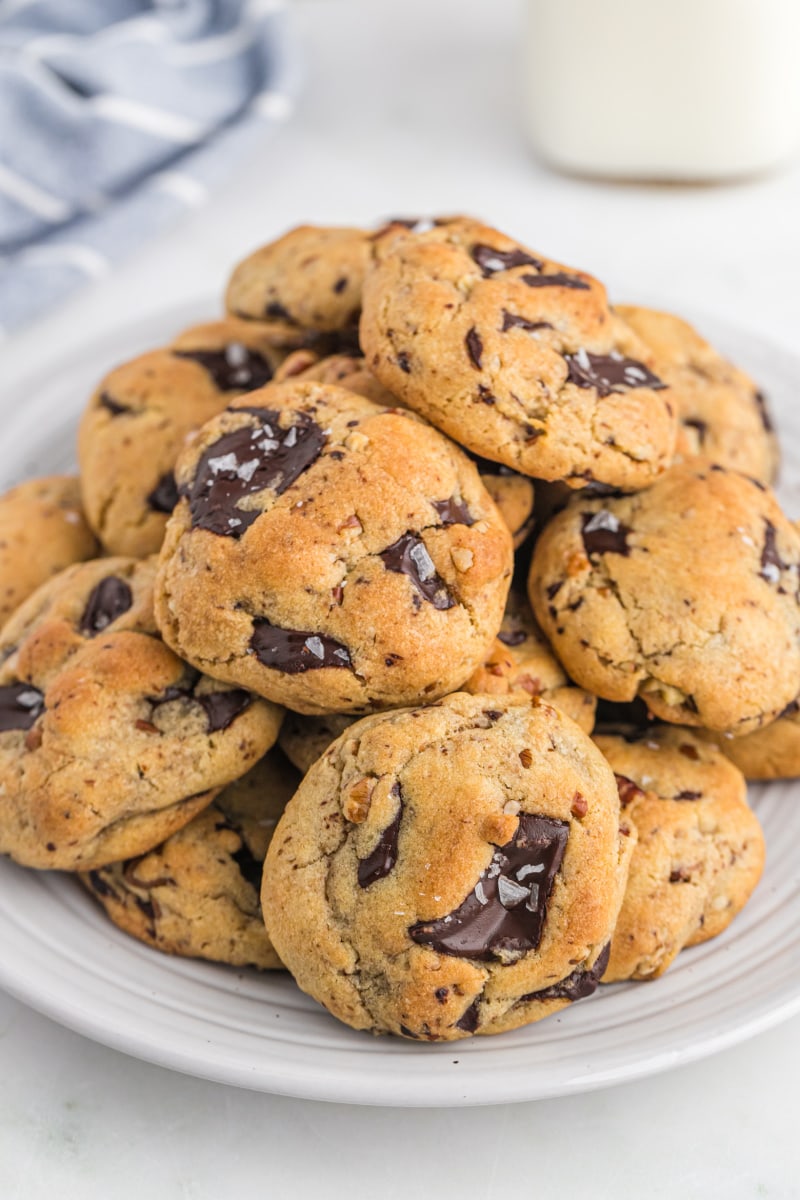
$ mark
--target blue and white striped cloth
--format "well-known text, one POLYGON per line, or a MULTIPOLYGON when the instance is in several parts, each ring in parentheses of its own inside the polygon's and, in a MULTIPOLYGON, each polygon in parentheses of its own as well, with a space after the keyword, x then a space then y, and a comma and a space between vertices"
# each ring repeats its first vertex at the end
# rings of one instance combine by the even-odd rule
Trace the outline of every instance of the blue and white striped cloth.
POLYGON ((262 143, 268 128, 290 115, 297 83, 297 62, 289 41, 283 0, 0 0, 0 333, 19 326, 58 302, 87 279, 103 277, 113 264, 188 208, 202 203, 212 185, 228 176, 234 165, 262 143))

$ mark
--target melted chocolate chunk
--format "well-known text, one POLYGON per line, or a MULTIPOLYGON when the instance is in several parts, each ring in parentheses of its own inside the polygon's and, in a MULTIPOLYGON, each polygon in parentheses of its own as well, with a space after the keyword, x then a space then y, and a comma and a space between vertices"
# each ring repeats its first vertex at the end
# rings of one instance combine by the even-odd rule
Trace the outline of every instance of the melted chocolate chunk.
POLYGON ((761 556, 761 569, 760 574, 762 578, 771 583, 779 583, 781 572, 788 569, 789 565, 782 560, 778 551, 776 541, 776 531, 774 525, 768 520, 764 520, 765 527, 764 544, 761 556))
POLYGON ((479 1018, 480 998, 476 997, 471 1003, 459 1019, 455 1023, 455 1027, 463 1031, 471 1034, 475 1032, 478 1026, 479 1018))
POLYGON ((178 503, 179 495, 174 473, 170 471, 162 475, 153 491, 147 497, 147 503, 153 511, 170 514, 178 503))
POLYGON ((540 991, 524 995, 517 1003, 521 1004, 533 1000, 542 1001, 556 999, 564 999, 575 1001, 586 997, 594 993, 608 965, 611 947, 609 943, 600 953, 591 968, 578 968, 563 980, 540 991))
POLYGON ((273 625, 267 619, 257 618, 253 620, 253 633, 250 640, 250 647, 258 659, 264 666, 290 674, 301 674, 309 670, 325 668, 352 668, 350 653, 346 646, 330 637, 318 633, 284 629, 273 625))
POLYGON ((476 368, 480 370, 482 363, 483 342, 476 328, 472 327, 468 332, 465 339, 468 354, 471 361, 476 368))
POLYGON ((220 351, 200 350, 173 350, 176 356, 194 361, 204 368, 213 380, 217 388, 222 392, 237 391, 249 391, 263 386, 271 380, 273 373, 271 364, 260 354, 240 342, 231 342, 220 351))
POLYGON ((437 609, 443 611, 454 607, 455 601, 448 591, 446 585, 436 571, 434 564, 422 539, 417 535, 409 531, 403 535, 379 555, 388 570, 407 576, 418 593, 437 609))
POLYGON ((519 328, 528 332, 533 332, 542 329, 552 329, 553 325, 546 321, 532 321, 522 316, 503 310, 503 321, 501 327, 501 332, 506 332, 514 328, 519 328))
POLYGON ((398 809, 394 818, 381 834, 377 844, 367 857, 358 861, 357 877, 359 885, 363 890, 388 875, 392 870, 397 860, 399 831, 403 815, 403 801, 399 783, 394 783, 390 794, 398 799, 398 809))
POLYGON ((566 823, 530 814, 521 814, 516 834, 511 841, 495 850, 490 863, 471 892, 457 909, 446 916, 411 926, 408 933, 415 943, 429 946, 440 953, 486 961, 508 954, 522 954, 539 946, 547 914, 547 902, 567 844, 570 826, 566 823))
POLYGON ((133 599, 130 587, 124 580, 112 575, 101 580, 90 593, 85 609, 79 623, 79 631, 86 636, 91 637, 101 632, 121 615, 130 609, 133 599))
POLYGON ((630 548, 626 540, 631 531, 629 527, 620 522, 616 516, 607 510, 602 509, 595 513, 582 513, 582 526, 581 531, 584 548, 587 555, 606 553, 614 553, 626 556, 630 555, 630 548))
POLYGON ((270 487, 279 495, 286 491, 318 458, 327 440, 319 426, 304 413, 298 413, 294 424, 287 429, 280 428, 278 411, 261 408, 243 408, 235 410, 250 413, 260 419, 257 426, 248 425, 226 434, 206 450, 199 462, 191 488, 183 490, 189 499, 193 528, 205 529, 218 535, 239 538, 260 514, 258 510, 244 510, 236 503, 242 498, 270 487))
POLYGON ((500 641, 507 646, 512 647, 518 646, 526 640, 528 634, 522 629, 517 630, 505 631, 500 631, 497 636, 500 641))
POLYGON ((641 362, 625 358, 616 352, 606 355, 592 354, 581 348, 576 354, 564 355, 568 368, 568 381, 582 388, 595 388, 599 396, 604 397, 616 392, 645 388, 660 390, 668 387, 641 362))
POLYGON ((486 244, 476 244, 471 251, 471 255, 486 277, 521 266, 530 266, 537 270, 542 268, 544 263, 519 247, 509 251, 500 251, 486 244))
POLYGON ((170 686, 159 697, 148 697, 154 708, 178 699, 185 699, 200 705, 206 713, 208 733, 218 732, 227 729, 239 715, 247 709, 253 701, 253 696, 244 689, 232 689, 224 691, 198 694, 196 690, 197 684, 202 677, 199 672, 192 672, 186 686, 170 686))
POLYGON ((397 364, 404 373, 411 374, 411 367, 408 353, 404 351, 400 351, 397 356, 397 364))
POLYGON ((245 839, 240 828, 230 821, 226 821, 224 825, 217 825, 217 828, 226 827, 232 830, 238 834, 241 844, 238 850, 231 854, 231 857, 236 864, 243 878, 256 892, 260 896, 263 871, 263 862, 254 856, 245 839))
POLYGON ((130 407, 122 404, 113 399, 109 393, 103 392, 100 396, 98 403, 110 413, 113 418, 132 411, 130 407))
POLYGON ((475 522, 465 502, 454 497, 448 499, 430 502, 439 516, 443 525, 448 526, 456 524, 462 524, 471 527, 475 522))
POLYGON ((676 800, 681 801, 694 801, 702 798, 703 793, 699 791, 683 790, 672 797, 676 800))
POLYGON ((36 688, 26 683, 17 683, 0 687, 0 732, 15 730, 29 730, 44 710, 44 695, 36 688))
POLYGON ((590 284, 578 276, 562 273, 534 275, 526 274, 521 277, 522 281, 528 286, 534 288, 558 286, 576 290, 590 290, 590 284))
POLYGON ((770 433, 774 432, 774 425, 769 410, 766 398, 763 392, 759 391, 754 392, 754 399, 758 408, 763 427, 766 432, 770 433))

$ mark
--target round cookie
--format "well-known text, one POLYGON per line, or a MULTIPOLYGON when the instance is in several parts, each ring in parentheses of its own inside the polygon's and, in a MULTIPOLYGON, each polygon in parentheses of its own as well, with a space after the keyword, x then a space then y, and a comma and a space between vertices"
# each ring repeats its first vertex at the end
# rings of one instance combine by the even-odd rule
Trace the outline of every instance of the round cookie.
POLYGON ((751 734, 738 738, 715 735, 707 731, 701 731, 701 736, 714 742, 718 747, 742 772, 748 780, 770 780, 794 778, 800 776, 800 702, 796 700, 789 704, 776 720, 751 734))
POLYGON ((313 764, 342 732, 358 718, 342 714, 328 714, 321 716, 306 716, 289 711, 282 724, 279 736, 279 745, 288 759, 304 775, 313 764))
POLYGON ((160 560, 155 613, 166 642, 197 667, 305 713, 352 712, 435 698, 458 687, 477 666, 500 625, 512 569, 511 539, 472 464, 445 438, 409 411, 384 409, 336 386, 288 381, 234 402, 224 414, 207 424, 177 465, 181 500, 170 521, 160 560))
POLYGON ((537 256, 498 231, 463 218, 417 234, 393 228, 373 243, 373 260, 364 282, 360 340, 370 368, 390 391, 474 453, 541 479, 563 479, 577 488, 592 480, 631 489, 648 486, 671 461, 676 435, 676 418, 666 385, 650 369, 648 351, 629 327, 611 313, 603 286, 590 276, 537 256))
POLYGON ((263 969, 278 969, 282 965, 267 936, 261 912, 260 891, 263 860, 278 820, 300 778, 280 754, 271 752, 240 779, 227 786, 207 808, 157 848, 141 856, 82 874, 82 882, 101 904, 114 924, 130 935, 165 953, 263 969))
POLYGON ((634 823, 639 837, 632 857, 625 896, 614 933, 604 983, 626 979, 652 979, 664 973, 681 949, 712 938, 722 932, 747 903, 761 875, 764 861, 764 838, 757 818, 748 805, 743 775, 715 748, 682 728, 657 726, 631 738, 599 736, 594 739, 617 776, 623 821, 634 823))
POLYGON ((634 837, 620 835, 618 797, 610 769, 587 737, 554 707, 513 697, 467 696, 461 692, 427 708, 400 711, 363 719, 346 730, 311 768, 285 810, 266 857, 262 895, 266 926, 275 947, 301 988, 354 1028, 434 1041, 501 1032, 547 1016, 596 988, 622 897, 634 837))
POLYGON ((615 311, 645 343, 652 354, 656 373, 669 387, 678 415, 677 458, 686 458, 699 455, 770 484, 776 479, 779 462, 779 447, 765 397, 751 378, 724 358, 687 322, 671 314, 636 306, 616 305, 615 311))
POLYGON ((98 550, 97 542, 82 513, 79 480, 71 476, 50 476, 24 482, 0 496, 0 627, 31 593, 49 578, 73 563, 92 557, 98 550))
POLYGON ((601 498, 576 497, 545 528, 534 549, 528 588, 536 617, 571 677, 581 686, 606 699, 625 702, 639 694, 654 714, 666 721, 744 735, 772 721, 794 699, 800 671, 800 607, 798 601, 800 538, 764 484, 698 459, 673 468, 649 490, 632 495, 601 498))
POLYGON ((398 403, 396 398, 389 393, 369 371, 363 358, 355 355, 337 354, 321 357, 310 349, 293 351, 275 373, 275 382, 283 382, 289 379, 335 384, 386 407, 395 407, 398 403))
POLYGON ((518 694, 541 698, 557 706, 587 733, 592 733, 597 701, 595 696, 572 685, 535 620, 525 597, 514 589, 509 594, 500 632, 485 661, 473 674, 464 686, 464 690, 473 694, 496 695, 518 694))
POLYGON ((26 866, 71 870, 89 869, 146 852, 184 825, 213 799, 219 789, 241 775, 276 741, 281 711, 240 689, 231 689, 185 665, 157 636, 152 612, 153 562, 114 558, 76 565, 42 586, 15 614, 0 635, 0 850, 26 866))
POLYGON ((89 521, 107 552, 141 557, 158 551, 169 514, 177 501, 174 468, 178 454, 200 426, 223 409, 232 398, 262 386, 271 379, 278 365, 303 339, 297 332, 281 324, 262 324, 230 318, 189 328, 165 348, 146 353, 114 369, 102 380, 84 412, 79 431, 78 449, 83 499, 89 521))

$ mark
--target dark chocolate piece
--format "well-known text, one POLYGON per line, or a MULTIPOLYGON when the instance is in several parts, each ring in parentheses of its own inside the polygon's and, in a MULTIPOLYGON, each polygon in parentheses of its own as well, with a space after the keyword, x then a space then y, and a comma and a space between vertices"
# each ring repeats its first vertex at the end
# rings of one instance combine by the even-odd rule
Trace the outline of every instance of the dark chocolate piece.
POLYGON ((754 399, 759 411, 762 424, 766 432, 770 433, 774 432, 774 426, 768 406, 766 396, 759 390, 754 393, 754 399))
POLYGON ((578 276, 562 273, 552 273, 535 275, 525 274, 520 279, 528 286, 534 288, 557 286, 577 290, 590 290, 590 284, 578 276))
POLYGON ((480 371, 482 364, 483 342, 476 328, 472 327, 468 332, 465 339, 468 354, 471 361, 476 368, 480 371))
POLYGON ((236 504, 242 498, 270 487, 279 495, 286 491, 319 457, 327 439, 320 427, 304 413, 295 413, 295 423, 285 429, 280 426, 278 411, 260 408, 240 408, 232 411, 243 411, 258 417, 259 425, 247 425, 226 434, 206 450, 199 461, 192 487, 183 491, 189 498, 193 528, 202 528, 218 535, 239 538, 260 514, 258 510, 244 510, 236 504))
POLYGON ((79 624, 79 631, 86 636, 91 637, 101 632, 121 615, 130 609, 133 602, 132 592, 128 584, 118 577, 111 575, 101 580, 91 592, 79 624))
POLYGON ((579 967, 563 980, 539 991, 525 995, 516 1003, 521 1004, 532 1000, 543 1001, 555 999, 564 999, 575 1001, 593 995, 608 965, 611 947, 609 942, 601 951, 591 968, 579 967))
POLYGON ((602 509, 594 513, 583 513, 581 531, 584 548, 587 555, 607 553, 614 553, 629 557, 631 547, 626 540, 632 529, 620 522, 616 516, 607 510, 602 509))
POLYGON ((418 535, 408 531, 379 555, 388 570, 407 576, 418 593, 436 608, 443 611, 452 608, 456 603, 438 573, 423 541, 418 535))
POLYGON ((267 619, 257 618, 253 620, 253 633, 250 640, 250 646, 258 659, 264 666, 291 674, 300 674, 312 669, 331 668, 352 668, 350 653, 346 646, 330 637, 317 633, 285 629, 271 624, 267 619))
POLYGON ((479 1020, 480 997, 476 997, 471 1003, 461 1016, 455 1023, 455 1027, 463 1031, 471 1034, 475 1032, 478 1026, 479 1020))
POLYGON ((776 541, 776 531, 774 526, 770 521, 765 519, 764 523, 765 527, 764 544, 761 556, 761 569, 760 574, 762 578, 771 583, 779 583, 781 572, 788 569, 789 565, 782 560, 778 551, 776 541))
POLYGON ((462 524, 471 527, 475 522, 465 502, 454 497, 448 499, 430 502, 439 516, 443 525, 448 526, 456 524, 462 524))
POLYGON ((684 419, 682 422, 683 425, 694 429, 697 433, 699 442, 701 446, 704 444, 708 430, 708 426, 706 422, 700 419, 684 419))
POLYGON ((147 503, 153 511, 170 514, 178 503, 179 495, 174 473, 170 471, 162 475, 153 491, 147 497, 147 503))
POLYGON ((511 841, 495 850, 490 863, 471 892, 457 909, 446 916, 411 926, 408 933, 416 944, 427 945, 441 953, 487 961, 510 954, 522 954, 539 946, 547 914, 547 904, 555 876, 559 870, 569 835, 569 824, 548 818, 529 814, 521 814, 517 831, 511 841))
POLYGON ((202 677, 199 672, 191 671, 189 679, 184 686, 176 685, 168 687, 161 696, 148 698, 155 708, 178 699, 184 699, 199 704, 206 712, 208 733, 218 732, 227 729, 239 715, 247 709, 253 701, 253 696, 248 691, 238 688, 217 692, 197 693, 196 687, 202 677))
POLYGON ((273 371, 271 364, 259 353, 251 349, 241 342, 231 342, 221 350, 172 350, 177 357, 188 359, 196 362, 206 370, 219 390, 223 392, 236 391, 249 391, 263 386, 272 379, 273 371))
POLYGON ((552 329, 553 325, 549 322, 545 321, 532 321, 520 315, 511 313, 507 310, 503 310, 503 320, 501 328, 501 332, 506 332, 514 328, 519 328, 527 332, 533 332, 542 329, 552 329))
POLYGON ((678 801, 694 801, 702 798, 703 794, 701 791, 683 790, 676 794, 673 798, 678 801))
POLYGON ((127 413, 132 411, 130 407, 122 404, 113 399, 109 393, 104 392, 100 395, 98 404, 103 407, 114 417, 127 413))
POLYGON ((402 820, 404 806, 399 783, 395 782, 390 794, 398 799, 398 809, 396 815, 382 833, 375 847, 367 857, 358 861, 357 875, 359 886, 364 889, 388 875, 392 870, 397 860, 399 831, 402 820))
POLYGON ((509 251, 500 251, 486 244, 479 243, 472 247, 471 255, 486 277, 521 266, 530 266, 540 271, 544 263, 519 247, 509 251))
POLYGON ((88 874, 90 884, 93 890, 99 895, 116 899, 116 894, 113 889, 104 879, 98 870, 91 870, 88 874))
POLYGON ((289 312, 284 305, 276 301, 270 301, 265 305, 264 315, 270 319, 283 320, 290 324, 295 323, 289 312))
POLYGON ((594 354, 582 349, 576 353, 564 355, 568 368, 568 381, 582 388, 595 388, 599 396, 604 397, 616 392, 645 388, 659 391, 668 387, 641 362, 625 358, 617 352, 612 352, 608 355, 594 354))
POLYGON ((30 729, 44 710, 44 697, 41 691, 29 684, 23 683, 17 683, 0 687, 0 732, 30 729))

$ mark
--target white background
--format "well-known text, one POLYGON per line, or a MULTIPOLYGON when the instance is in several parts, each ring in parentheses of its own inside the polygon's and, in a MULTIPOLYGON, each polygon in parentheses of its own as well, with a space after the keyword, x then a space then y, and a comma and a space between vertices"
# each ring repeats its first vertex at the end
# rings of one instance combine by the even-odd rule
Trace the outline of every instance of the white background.
MULTIPOLYGON (((526 148, 519 96, 519 2, 456 0, 297 0, 297 24, 306 48, 308 80, 294 117, 210 201, 109 278, 93 285, 60 311, 2 344, 1 392, 89 338, 167 304, 219 292, 234 260, 298 220, 360 224, 388 215, 473 211, 557 259, 598 273, 616 298, 654 298, 667 307, 707 310, 792 347, 800 329, 800 169, 731 187, 629 187, 560 178, 539 167, 526 148)), ((490 1109, 435 1111, 376 1110, 276 1099, 185 1078, 126 1058, 68 1033, 0 994, 0 1198, 11 1200, 159 1197, 219 1200, 249 1187, 268 1197, 540 1197, 776 1197, 800 1197, 800 1159, 796 1123, 800 1044, 800 1018, 711 1060, 633 1085, 572 1099, 490 1109)))

